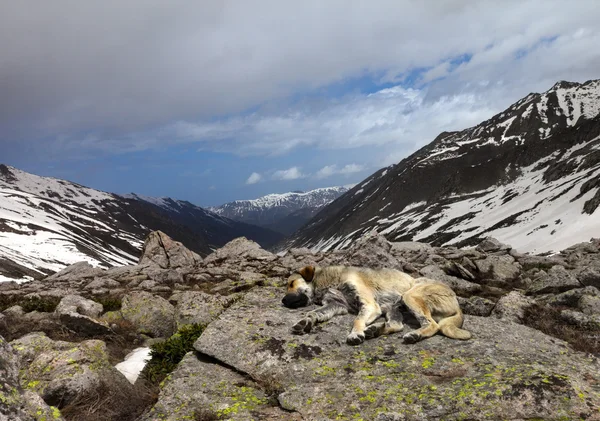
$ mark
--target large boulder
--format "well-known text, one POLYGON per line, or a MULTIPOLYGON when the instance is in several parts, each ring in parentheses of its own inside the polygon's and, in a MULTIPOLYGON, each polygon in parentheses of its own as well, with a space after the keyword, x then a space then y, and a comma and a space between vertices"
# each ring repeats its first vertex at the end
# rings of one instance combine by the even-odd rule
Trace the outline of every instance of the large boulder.
POLYGON ((244 237, 239 237, 229 242, 209 255, 204 259, 204 263, 209 266, 217 264, 254 261, 263 262, 269 262, 277 259, 277 256, 269 252, 262 249, 259 244, 244 237))
POLYGON ((44 279, 44 281, 76 281, 93 278, 102 275, 104 271, 100 268, 95 268, 89 263, 85 261, 81 261, 73 264, 66 267, 60 271, 44 279))
POLYGON ((568 271, 562 265, 555 265, 548 270, 547 272, 543 271, 538 272, 537 276, 527 288, 528 292, 535 295, 539 294, 554 293, 560 293, 571 289, 583 287, 583 285, 568 271))
POLYGON ((73 331, 86 336, 94 336, 110 334, 112 332, 107 324, 97 319, 103 311, 103 305, 96 302, 77 295, 68 295, 62 298, 55 310, 55 314, 60 320, 62 324, 73 331))
POLYGON ((123 318, 136 326, 141 333, 145 333, 155 337, 170 337, 174 332, 176 327, 175 318, 175 307, 163 298, 144 291, 130 293, 124 296, 122 300, 122 306, 120 312, 123 318))
POLYGON ((505 286, 518 278, 521 272, 520 266, 511 255, 502 255, 498 256, 494 255, 490 255, 480 260, 476 260, 475 264, 481 276, 484 280, 483 282, 493 285, 502 287, 505 286))
POLYGON ((23 421, 31 421, 45 419, 52 419, 61 420, 63 419, 58 409, 49 407, 35 392, 22 388, 19 379, 19 373, 21 366, 20 362, 12 346, 0 336, 0 420, 23 421))
POLYGON ((237 295, 227 296, 223 296, 215 294, 209 294, 198 291, 186 291, 176 293, 170 297, 169 302, 175 303, 175 318, 177 327, 194 323, 206 325, 215 319, 232 303, 240 297, 237 295))
POLYGON ((99 395, 107 390, 118 392, 122 399, 133 393, 132 387, 125 377, 110 364, 104 341, 89 340, 78 343, 51 340, 42 333, 37 332, 25 336, 11 343, 17 352, 23 369, 20 375, 21 384, 39 394, 47 404, 62 408, 78 400, 91 399, 97 399, 99 395))
POLYGON ((179 242, 173 240, 161 231, 153 231, 148 236, 145 241, 139 263, 140 265, 149 264, 154 264, 164 269, 170 268, 175 269, 183 267, 192 267, 202 261, 202 257, 188 249, 179 242))
POLYGON ((390 268, 403 270, 403 262, 392 254, 392 244, 381 234, 374 232, 364 236, 357 241, 343 256, 344 264, 355 266, 371 268, 390 268))
POLYGON ((491 313, 493 317, 510 321, 516 323, 523 323, 526 309, 534 304, 534 300, 524 295, 517 291, 511 291, 511 292, 500 298, 493 309, 491 313))
POLYGON ((78 295, 66 295, 61 300, 55 310, 56 315, 72 313, 79 313, 79 314, 91 317, 98 317, 103 311, 103 306, 101 304, 78 295))
POLYGON ((403 345, 400 335, 386 336, 367 341, 358 347, 346 346, 345 339, 354 317, 349 315, 335 318, 321 325, 308 335, 294 337, 289 329, 303 314, 305 310, 287 310, 280 305, 282 289, 260 288, 249 292, 241 302, 235 304, 208 326, 194 346, 197 351, 236 371, 246 373, 257 383, 267 382, 276 393, 279 404, 286 410, 299 413, 308 420, 345 419, 393 420, 524 419, 597 419, 600 406, 597 385, 600 381, 600 361, 587 355, 573 351, 566 343, 547 336, 536 330, 504 320, 467 316, 464 327, 473 333, 473 339, 466 341, 457 341, 438 335, 413 345, 403 345))

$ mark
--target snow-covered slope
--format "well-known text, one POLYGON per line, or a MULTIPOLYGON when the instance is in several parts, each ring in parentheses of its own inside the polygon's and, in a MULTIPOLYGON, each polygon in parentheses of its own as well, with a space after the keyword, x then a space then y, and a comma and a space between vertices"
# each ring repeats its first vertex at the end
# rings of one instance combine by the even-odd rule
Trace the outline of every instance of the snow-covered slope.
POLYGON ((220 215, 236 220, 272 229, 285 234, 290 234, 304 224, 322 208, 346 192, 348 188, 340 186, 315 189, 307 192, 291 192, 280 194, 271 194, 252 200, 240 200, 228 203, 210 210, 220 215))
POLYGON ((306 246, 321 250, 346 248, 353 240, 373 229, 383 233, 391 240, 417 240, 438 244, 472 245, 489 234, 522 251, 537 252, 556 251, 581 241, 600 236, 600 91, 600 81, 589 81, 583 84, 560 82, 543 94, 530 94, 504 111, 479 125, 460 132, 442 133, 433 142, 397 164, 378 171, 322 211, 304 228, 281 247, 306 246))
POLYGON ((221 217, 188 202, 165 199, 142 198, 134 195, 124 197, 88 188, 72 182, 30 174, 15 168, 0 164, 0 281, 38 279, 78 261, 87 261, 95 266, 108 267, 136 263, 145 237, 150 231, 159 229, 202 255, 238 236, 246 236, 267 246, 281 239, 281 235, 221 217))

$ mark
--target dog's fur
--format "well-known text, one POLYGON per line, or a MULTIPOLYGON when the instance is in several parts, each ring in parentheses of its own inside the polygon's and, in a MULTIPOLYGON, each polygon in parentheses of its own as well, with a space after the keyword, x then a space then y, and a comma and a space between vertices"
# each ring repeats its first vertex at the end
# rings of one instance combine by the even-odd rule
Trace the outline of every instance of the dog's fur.
POLYGON ((472 336, 468 331, 461 329, 463 322, 463 315, 454 292, 445 284, 425 278, 414 278, 407 274, 393 269, 384 269, 376 270, 343 266, 318 267, 306 266, 289 277, 286 294, 282 301, 285 306, 291 308, 304 307, 314 302, 323 306, 309 313, 292 327, 293 332, 299 334, 309 333, 315 324, 326 321, 335 316, 349 313, 357 315, 346 341, 351 345, 357 345, 370 338, 400 332, 403 328, 401 308, 403 303, 422 325, 419 329, 403 335, 404 342, 413 343, 440 332, 450 338, 465 340, 472 336), (385 316, 386 322, 374 323, 381 315, 385 316))

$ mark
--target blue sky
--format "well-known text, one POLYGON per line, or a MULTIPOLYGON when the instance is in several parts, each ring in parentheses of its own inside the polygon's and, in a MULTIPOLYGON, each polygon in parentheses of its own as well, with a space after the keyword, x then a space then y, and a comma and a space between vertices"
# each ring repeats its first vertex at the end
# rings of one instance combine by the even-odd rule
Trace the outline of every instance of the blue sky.
POLYGON ((443 1, 434 3, 390 0, 374 3, 362 1, 250 2, 202 2, 143 0, 87 2, 60 0, 47 5, 25 0, 0 9, 0 161, 37 174, 59 177, 111 192, 175 197, 206 206, 278 192, 356 183, 383 166, 395 163, 433 139, 442 130, 461 130, 492 116, 526 94, 547 90, 558 80, 583 81, 600 77, 600 12, 595 1, 530 0, 498 2, 443 1))

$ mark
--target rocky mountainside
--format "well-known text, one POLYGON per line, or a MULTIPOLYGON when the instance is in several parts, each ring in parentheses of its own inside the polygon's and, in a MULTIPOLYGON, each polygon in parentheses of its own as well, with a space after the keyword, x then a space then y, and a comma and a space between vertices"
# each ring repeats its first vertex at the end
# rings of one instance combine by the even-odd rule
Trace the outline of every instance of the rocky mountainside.
POLYGON ((450 244, 460 246, 476 244, 489 234, 511 244, 520 251, 541 252, 560 250, 579 241, 586 241, 600 229, 600 80, 583 83, 560 82, 542 94, 530 94, 512 105, 505 111, 478 125, 459 132, 443 132, 431 143, 395 165, 379 170, 323 210, 280 248, 308 247, 314 250, 345 249, 365 233, 375 229, 391 240, 417 240, 437 245, 450 244))
POLYGON ((271 229, 286 235, 290 235, 301 227, 313 217, 317 212, 343 194, 349 190, 345 187, 335 187, 321 188, 305 192, 292 192, 280 194, 271 194, 252 200, 240 200, 224 204, 218 207, 210 208, 210 210, 222 216, 247 223, 271 229))
POLYGON ((196 252, 205 255, 234 238, 242 235, 255 240, 265 246, 271 245, 283 237, 278 233, 221 217, 188 202, 169 199, 154 199, 131 195, 124 197, 88 188, 68 181, 33 175, 5 165, 0 165, 0 281, 15 279, 38 279, 63 268, 67 265, 83 260, 104 267, 119 266, 137 262, 144 239, 151 230, 160 229, 187 245, 196 252))
MULTIPOLYGON (((473 248, 439 247, 417 242, 391 242, 373 232, 343 251, 313 252, 307 249, 293 249, 283 256, 274 255, 253 242, 239 237, 203 259, 159 231, 148 236, 139 264, 104 270, 80 262, 46 279, 20 284, 8 282, 0 284, 0 419, 31 420, 45 416, 70 420, 307 420, 433 420, 600 420, 600 239, 577 244, 550 257, 523 254, 489 237, 473 248), (290 310, 280 304, 288 274, 307 264, 397 268, 416 276, 425 276, 449 284, 456 292, 466 316, 464 327, 474 334, 471 340, 461 342, 438 335, 413 345, 403 344, 399 334, 371 339, 354 348, 344 342, 352 323, 352 316, 340 316, 301 336, 291 334, 291 327, 310 308, 290 310), (143 346, 152 346, 152 358, 144 370, 123 370, 123 360, 130 350, 128 361, 145 352, 143 346)), ((407 319, 406 331, 417 327, 407 319)))

